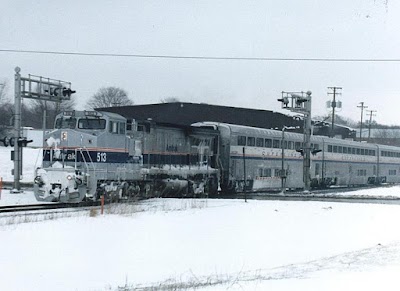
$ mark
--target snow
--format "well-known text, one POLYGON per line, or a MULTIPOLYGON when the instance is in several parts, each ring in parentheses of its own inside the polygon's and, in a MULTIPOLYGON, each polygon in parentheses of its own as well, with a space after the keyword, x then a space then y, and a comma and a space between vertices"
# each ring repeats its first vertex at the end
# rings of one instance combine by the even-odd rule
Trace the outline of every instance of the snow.
MULTIPOLYGON (((34 171, 35 167, 41 166, 42 154, 41 150, 27 147, 23 148, 23 159, 22 157, 23 162, 21 182, 27 182, 32 183, 34 178, 34 171)), ((6 147, 0 147, 0 159, 1 163, 0 172, 0 177, 4 180, 2 181, 13 182, 14 178, 10 170, 14 168, 14 163, 11 159, 11 151, 14 148, 6 147)))
MULTIPOLYGON (((104 215, 91 213, 87 210, 67 215, 63 213, 51 215, 49 219, 37 219, 25 214, 18 219, 8 214, 0 215, 0 290, 116 290, 123 286, 134 287, 155 286, 171 284, 183 285, 189 283, 201 285, 200 290, 398 290, 400 266, 400 213, 398 204, 337 203, 333 202, 295 201, 229 200, 195 199, 151 199, 132 205, 108 206, 104 215), (207 286, 207 282, 219 282, 223 284, 207 286)), ((400 186, 353 191, 344 195, 380 197, 400 197, 400 186)), ((0 201, 1 205, 32 203, 35 198, 30 190, 16 195, 4 189, 0 201)), ((6 178, 5 167, 1 167, 0 174, 6 178)), ((34 160, 32 152, 29 159, 34 160)))

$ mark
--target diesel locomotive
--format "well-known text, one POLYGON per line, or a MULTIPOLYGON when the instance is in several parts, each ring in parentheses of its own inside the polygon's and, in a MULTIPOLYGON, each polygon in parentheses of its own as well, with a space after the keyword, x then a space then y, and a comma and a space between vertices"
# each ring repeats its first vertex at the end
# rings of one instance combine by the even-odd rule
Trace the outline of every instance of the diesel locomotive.
POLYGON ((215 166, 214 151, 217 136, 215 132, 197 127, 179 128, 156 125, 150 120, 144 123, 139 124, 134 120, 129 120, 117 114, 97 111, 70 111, 61 113, 56 117, 54 130, 44 135, 46 146, 43 150, 43 165, 35 170, 34 191, 37 201, 52 201, 76 203, 86 199, 97 200, 102 194, 107 198, 116 200, 137 197, 164 197, 212 195, 218 192, 218 172, 215 166))

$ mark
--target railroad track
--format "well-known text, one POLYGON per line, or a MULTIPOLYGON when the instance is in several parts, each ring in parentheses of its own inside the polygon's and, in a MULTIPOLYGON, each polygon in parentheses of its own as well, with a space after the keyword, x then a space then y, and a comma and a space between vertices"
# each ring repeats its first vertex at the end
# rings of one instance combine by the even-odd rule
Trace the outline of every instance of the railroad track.
MULTIPOLYGON (((291 192, 287 191, 284 195, 280 192, 253 192, 245 193, 243 192, 232 195, 224 195, 213 197, 208 197, 208 199, 242 199, 265 200, 296 201, 309 201, 332 202, 357 203, 391 204, 400 204, 400 197, 391 197, 393 196, 384 197, 364 196, 352 195, 351 192, 365 188, 379 188, 377 187, 365 187, 361 188, 332 188, 324 190, 314 190, 310 192, 295 191, 291 192), (343 192, 349 192, 347 195, 339 194, 343 192)), ((14 205, 0 206, 0 214, 3 213, 31 211, 49 210, 67 208, 79 208, 100 206, 100 201, 85 201, 78 204, 68 203, 47 203, 23 205, 14 205)), ((142 198, 137 200, 120 201, 119 203, 125 203, 136 202, 146 199, 142 198)), ((184 199, 188 197, 180 197, 184 199)))
POLYGON ((47 203, 49 204, 39 204, 19 205, 14 205, 0 206, 0 213, 18 212, 27 211, 36 211, 54 209, 64 208, 67 206, 60 204, 53 204, 47 203))
POLYGON ((88 207, 101 205, 99 203, 95 202, 83 202, 78 204, 62 203, 48 203, 36 204, 16 205, 12 205, 0 206, 0 214, 3 213, 17 212, 30 211, 51 210, 56 209, 69 208, 88 207))

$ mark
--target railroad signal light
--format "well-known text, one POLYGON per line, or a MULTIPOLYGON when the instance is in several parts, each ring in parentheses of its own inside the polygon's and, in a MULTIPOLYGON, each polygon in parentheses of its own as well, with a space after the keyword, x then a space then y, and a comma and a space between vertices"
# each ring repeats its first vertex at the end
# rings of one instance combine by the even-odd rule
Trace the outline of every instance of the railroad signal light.
POLYGON ((319 149, 314 149, 310 152, 314 155, 315 155, 323 150, 319 149))
POLYGON ((28 140, 25 138, 21 138, 19 139, 18 140, 18 145, 21 147, 26 147, 28 143, 30 143, 34 141, 32 140, 28 140))
POLYGON ((282 107, 284 108, 288 108, 289 100, 289 98, 288 97, 284 97, 276 100, 282 103, 282 107))
POLYGON ((52 93, 54 93, 50 95, 52 95, 56 96, 56 97, 61 95, 61 88, 59 87, 56 88, 55 87, 52 93))
POLYGON ((57 87, 49 87, 48 89, 44 90, 47 93, 52 96, 59 97, 69 97, 73 94, 77 92, 66 87, 59 86, 57 87))
POLYGON ((0 139, 0 143, 1 141, 5 147, 8 147, 9 143, 9 141, 7 137, 2 138, 4 139, 0 139))
POLYGON ((62 95, 65 97, 69 97, 73 94, 77 92, 76 91, 69 89, 71 88, 66 88, 64 87, 62 91, 62 95))
POLYGON ((295 101, 296 107, 302 107, 302 105, 303 103, 308 101, 308 99, 303 97, 296 97, 295 101))
MULTIPOLYGON (((10 147, 14 147, 16 138, 12 137, 8 138, 7 136, 2 139, 0 139, 0 142, 2 142, 6 148, 7 147, 10 145, 10 147)), ((30 143, 34 141, 32 140, 28 140, 25 138, 19 138, 17 142, 20 147, 26 147, 28 143, 30 143)))

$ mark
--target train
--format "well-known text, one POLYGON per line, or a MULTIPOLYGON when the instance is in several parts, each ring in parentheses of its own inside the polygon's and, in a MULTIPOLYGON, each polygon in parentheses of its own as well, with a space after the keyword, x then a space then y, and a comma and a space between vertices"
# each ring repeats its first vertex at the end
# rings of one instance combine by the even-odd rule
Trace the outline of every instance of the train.
MULTIPOLYGON (((287 130, 276 130, 209 121, 196 122, 188 126, 179 126, 167 124, 158 124, 150 119, 138 122, 133 119, 128 119, 118 114, 104 111, 66 111, 56 116, 54 129, 44 135, 45 143, 42 165, 35 170, 34 191, 37 200, 44 201, 77 203, 86 200, 96 200, 103 196, 111 200, 156 197, 179 197, 220 196, 248 191, 253 192, 304 189, 303 161, 304 135, 287 130)), ((311 156, 309 181, 312 188, 338 187, 400 182, 400 147, 382 145, 311 135, 311 156)))

